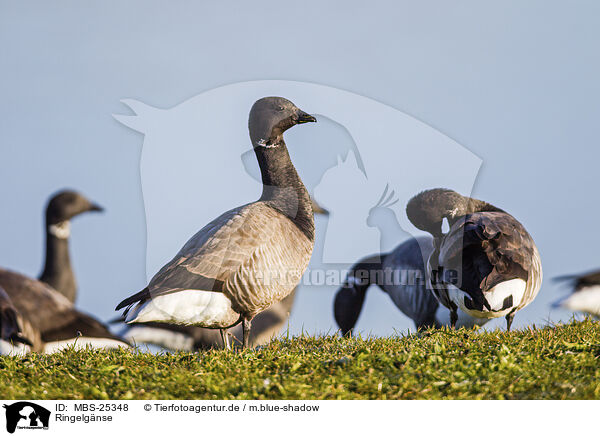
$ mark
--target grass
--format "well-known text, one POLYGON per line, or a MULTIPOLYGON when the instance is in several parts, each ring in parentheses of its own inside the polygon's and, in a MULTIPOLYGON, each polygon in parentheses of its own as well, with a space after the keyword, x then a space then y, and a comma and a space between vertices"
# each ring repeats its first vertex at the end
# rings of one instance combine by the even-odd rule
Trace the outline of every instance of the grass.
POLYGON ((480 333, 468 330, 431 330, 419 335, 378 338, 302 337, 278 340, 261 349, 233 353, 217 350, 198 354, 182 353, 153 355, 136 351, 66 351, 53 355, 30 355, 24 358, 0 357, 0 397, 18 399, 289 399, 600 399, 600 323, 589 320, 554 327, 534 328, 508 333, 502 330, 480 333))

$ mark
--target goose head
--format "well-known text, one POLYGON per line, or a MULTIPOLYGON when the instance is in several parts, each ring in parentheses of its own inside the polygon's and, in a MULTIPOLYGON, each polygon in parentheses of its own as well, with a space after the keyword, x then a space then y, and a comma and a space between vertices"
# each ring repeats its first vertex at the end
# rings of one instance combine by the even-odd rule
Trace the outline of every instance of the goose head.
POLYGON ((442 237, 443 233, 442 228, 445 217, 450 225, 458 218, 468 213, 468 199, 454 191, 448 189, 436 188, 437 189, 426 190, 415 196, 408 203, 406 209, 407 216, 413 225, 419 229, 427 232, 436 238, 442 237))
POLYGON ((317 121, 315 117, 301 110, 290 101, 281 97, 265 97, 256 101, 251 109, 249 117, 249 128, 251 140, 255 147, 275 147, 282 142, 283 133, 294 125, 317 121))
POLYGON ((504 211, 486 202, 476 199, 464 196, 452 190, 443 188, 437 188, 424 191, 411 198, 407 205, 406 210, 407 216, 413 225, 419 229, 428 232, 435 238, 441 238, 444 234, 442 228, 444 223, 444 219, 447 219, 449 228, 460 218, 468 214, 487 211, 504 212, 504 211))
POLYGON ((104 209, 77 192, 69 190, 63 190, 53 195, 49 201, 46 210, 46 219, 47 225, 54 225, 65 222, 82 213, 93 211, 101 212, 104 209))

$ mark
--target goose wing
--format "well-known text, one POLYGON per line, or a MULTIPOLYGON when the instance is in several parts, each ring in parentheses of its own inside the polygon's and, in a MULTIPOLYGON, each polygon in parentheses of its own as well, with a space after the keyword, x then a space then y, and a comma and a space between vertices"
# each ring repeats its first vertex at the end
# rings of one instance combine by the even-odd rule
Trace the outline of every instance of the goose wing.
POLYGON ((256 202, 228 211, 203 228, 187 242, 177 255, 154 276, 146 289, 120 303, 116 310, 157 296, 188 289, 222 292, 231 300, 234 308, 245 307, 244 311, 259 311, 287 295, 295 286, 306 268, 314 245, 286 216, 263 203, 256 202), (262 290, 262 295, 256 295, 252 290, 262 290))
POLYGON ((28 320, 34 328, 42 332, 54 328, 58 324, 69 323, 72 319, 73 305, 68 299, 42 282, 30 278, 18 273, 8 270, 0 269, 0 286, 3 287, 17 311, 23 318, 28 320))
POLYGON ((459 219, 452 227, 442 241, 439 252, 439 265, 444 267, 443 281, 453 283, 448 276, 448 271, 461 271, 460 288, 472 297, 475 302, 486 304, 483 293, 504 281, 516 278, 523 279, 527 283, 524 296, 518 308, 522 307, 532 301, 541 286, 542 273, 539 253, 532 238, 522 225, 512 216, 503 212, 478 212, 459 219))

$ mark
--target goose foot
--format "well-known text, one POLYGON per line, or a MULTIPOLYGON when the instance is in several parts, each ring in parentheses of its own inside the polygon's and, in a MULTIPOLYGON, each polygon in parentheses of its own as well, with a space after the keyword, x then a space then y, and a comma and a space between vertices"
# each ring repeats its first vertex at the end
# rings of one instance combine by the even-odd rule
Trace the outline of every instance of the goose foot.
POLYGON ((245 349, 249 348, 249 341, 251 326, 251 320, 244 318, 243 323, 243 348, 241 349, 245 349))
POLYGON ((228 329, 220 329, 220 333, 223 344, 224 349, 229 351, 230 349, 231 351, 231 346, 229 338, 229 334, 227 330, 228 329))
POLYGON ((515 314, 516 313, 512 312, 505 317, 507 324, 507 331, 510 331, 511 327, 515 314))
POLYGON ((456 324, 458 319, 458 315, 456 309, 451 309, 450 312, 450 321, 451 327, 452 329, 456 329, 456 324))

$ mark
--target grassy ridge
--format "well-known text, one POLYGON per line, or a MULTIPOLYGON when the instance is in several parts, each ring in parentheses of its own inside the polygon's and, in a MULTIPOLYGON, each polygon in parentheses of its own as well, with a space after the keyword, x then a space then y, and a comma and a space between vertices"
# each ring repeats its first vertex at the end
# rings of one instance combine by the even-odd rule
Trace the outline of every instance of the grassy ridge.
POLYGON ((212 351, 199 354, 185 353, 154 355, 132 351, 68 351, 54 355, 31 355, 24 358, 0 357, 0 398, 71 399, 391 399, 600 399, 600 323, 588 320, 558 326, 511 332, 476 333, 468 330, 434 330, 415 336, 369 339, 345 339, 337 337, 300 337, 289 340, 278 340, 261 349, 235 353, 212 351))

